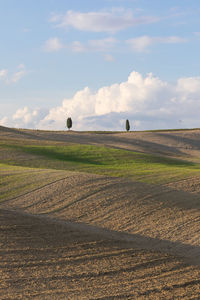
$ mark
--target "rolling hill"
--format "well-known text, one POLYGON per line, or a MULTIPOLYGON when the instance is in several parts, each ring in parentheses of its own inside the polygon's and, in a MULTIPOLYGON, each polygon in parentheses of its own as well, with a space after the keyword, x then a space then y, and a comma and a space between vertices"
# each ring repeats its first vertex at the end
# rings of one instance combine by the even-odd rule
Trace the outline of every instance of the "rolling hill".
POLYGON ((23 130, 0 127, 0 155, 1 159, 0 170, 1 177, 0 194, 0 254, 1 260, 0 275, 0 294, 3 299, 158 299, 197 299, 200 292, 200 163, 200 130, 184 130, 141 132, 58 132, 23 130))

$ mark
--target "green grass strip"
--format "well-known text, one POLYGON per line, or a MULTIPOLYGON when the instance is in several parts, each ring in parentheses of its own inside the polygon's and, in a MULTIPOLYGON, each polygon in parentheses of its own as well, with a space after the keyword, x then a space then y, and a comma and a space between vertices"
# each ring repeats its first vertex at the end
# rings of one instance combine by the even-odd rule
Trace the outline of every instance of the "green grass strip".
POLYGON ((6 152, 8 155, 4 157, 3 162, 10 165, 15 165, 34 168, 64 170, 87 172, 111 176, 126 177, 145 182, 154 183, 164 183, 199 174, 200 170, 200 165, 197 163, 156 155, 146 154, 124 150, 90 145, 82 145, 78 144, 66 146, 60 145, 33 145, 11 144, 1 143, 1 151, 6 152))

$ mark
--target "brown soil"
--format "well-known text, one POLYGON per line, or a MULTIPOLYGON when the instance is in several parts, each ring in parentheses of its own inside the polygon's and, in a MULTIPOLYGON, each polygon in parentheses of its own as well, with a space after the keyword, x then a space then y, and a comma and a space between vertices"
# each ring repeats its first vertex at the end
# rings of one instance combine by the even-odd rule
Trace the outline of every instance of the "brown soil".
POLYGON ((200 237, 199 233, 200 223, 200 205, 199 196, 182 191, 173 190, 167 187, 153 185, 130 181, 119 178, 112 178, 89 174, 82 174, 76 173, 65 179, 60 180, 28 193, 24 195, 5 202, 0 206, 3 208, 20 210, 33 214, 41 214, 46 216, 73 222, 79 222, 113 230, 123 232, 130 233, 141 237, 140 242, 143 248, 160 250, 172 253, 200 263, 200 237))
POLYGON ((68 222, 60 222, 12 211, 0 210, 0 256, 1 260, 0 277, 0 291, 1 299, 128 299, 195 299, 199 292, 200 276, 200 269, 196 266, 188 265, 181 259, 159 252, 137 249, 134 243, 117 240, 108 232, 96 231, 68 222))
MULTIPOLYGON (((199 299, 200 289, 200 177, 196 177, 163 186, 153 185, 130 181, 119 178, 112 178, 89 174, 71 173, 66 178, 27 192, 20 196, 6 201, 1 204, 0 217, 0 299, 186 299, 199 299)), ((200 157, 200 131, 183 131, 143 133, 123 133, 101 134, 65 132, 18 131, 14 129, 6 129, 2 128, 2 138, 22 138, 54 140, 64 142, 75 142, 106 145, 144 152, 166 154, 171 156, 186 155, 192 158, 200 157)))

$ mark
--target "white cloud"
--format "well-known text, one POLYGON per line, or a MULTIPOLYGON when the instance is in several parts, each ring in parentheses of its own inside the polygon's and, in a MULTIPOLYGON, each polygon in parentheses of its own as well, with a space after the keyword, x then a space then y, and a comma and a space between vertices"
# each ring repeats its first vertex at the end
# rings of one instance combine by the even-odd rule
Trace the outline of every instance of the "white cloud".
POLYGON ((140 36, 142 37, 139 37, 127 40, 126 42, 130 45, 131 49, 137 52, 143 52, 147 50, 149 46, 153 45, 154 44, 170 44, 183 43, 187 42, 187 39, 176 36, 160 37, 140 36))
MULTIPOLYGON (((18 109, 14 115, 13 116, 13 120, 22 120, 25 124, 29 122, 32 116, 32 113, 29 113, 29 111, 28 107, 24 107, 23 109, 18 109)), ((34 112, 33 113, 34 115, 34 112)))
POLYGON ((84 13, 76 11, 68 10, 65 15, 53 15, 49 21, 56 23, 56 26, 66 28, 72 27, 78 30, 82 31, 101 32, 105 32, 114 33, 121 30, 140 24, 146 24, 156 22, 160 19, 153 17, 146 16, 142 17, 134 17, 132 11, 128 10, 120 9, 114 9, 111 11, 99 11, 95 12, 95 11, 84 13))
POLYGON ((16 83, 23 78, 26 74, 27 73, 26 68, 24 64, 20 64, 18 67, 18 71, 16 72, 11 76, 10 80, 8 80, 8 83, 16 83))
POLYGON ((18 64, 17 71, 12 74, 9 77, 9 73, 7 69, 0 70, 0 80, 2 80, 5 82, 3 83, 10 84, 16 83, 20 80, 27 74, 26 68, 24 64, 20 64, 19 66, 18 64))
POLYGON ((37 128, 38 125, 41 120, 48 114, 49 110, 45 109, 35 109, 31 110, 30 108, 26 107, 18 109, 14 114, 13 114, 11 118, 6 117, 6 116, 1 119, 0 121, 0 125, 5 126, 13 127, 18 128, 37 128))
POLYGON ((190 77, 188 78, 181 78, 178 80, 177 87, 177 91, 186 95, 193 95, 194 98, 194 95, 197 95, 198 98, 200 94, 200 77, 190 77))
POLYGON ((3 80, 7 78, 8 71, 6 69, 2 69, 1 71, 0 69, 0 80, 3 80))
POLYGON ((64 48, 64 46, 61 42, 57 37, 53 37, 55 38, 51 38, 46 41, 44 47, 43 47, 46 52, 56 52, 63 48, 64 48))
POLYGON ((10 121, 9 118, 5 116, 6 117, 3 117, 0 121, 0 125, 5 126, 11 126, 9 125, 13 126, 11 125, 12 123, 11 119, 10 121))
POLYGON ((60 50, 64 48, 70 50, 74 52, 106 52, 115 50, 117 45, 121 44, 122 48, 128 44, 130 48, 134 51, 139 52, 143 52, 147 51, 150 46, 154 44, 169 44, 186 43, 187 39, 176 36, 160 37, 141 36, 136 38, 129 39, 125 41, 121 41, 113 37, 109 37, 101 39, 90 40, 84 43, 78 41, 74 41, 68 44, 64 44, 57 38, 52 38, 46 41, 43 49, 48 52, 55 52, 60 50))
POLYGON ((48 52, 56 52, 64 48, 70 50, 74 52, 105 52, 112 49, 118 43, 117 39, 113 38, 114 37, 109 37, 102 39, 90 40, 86 43, 82 43, 79 41, 73 41, 72 43, 68 44, 63 44, 59 39, 55 37, 50 39, 46 41, 44 46, 43 47, 44 50, 48 52))
POLYGON ((74 52, 83 52, 88 51, 87 47, 84 45, 79 41, 74 41, 69 45, 66 47, 68 48, 74 52))
POLYGON ((128 118, 135 127, 139 130, 148 129, 188 127, 199 127, 200 95, 200 77, 179 78, 176 83, 171 84, 160 79, 152 75, 151 73, 144 77, 138 72, 132 72, 126 81, 109 86, 105 86, 94 92, 87 87, 80 91, 76 92, 72 98, 64 99, 61 105, 46 111, 38 109, 32 111, 27 107, 20 109, 10 118, 4 117, 0 122, 1 125, 17 127, 48 129, 57 130, 65 128, 65 121, 68 116, 72 117, 73 121, 73 129, 78 130, 120 130, 124 129, 124 121, 128 118))
POLYGON ((51 15, 49 19, 49 22, 59 22, 62 17, 62 15, 61 14, 51 13, 51 15))
POLYGON ((176 36, 171 36, 167 37, 159 38, 157 40, 159 41, 157 42, 169 44, 184 43, 188 42, 189 41, 185 38, 183 38, 176 36))
POLYGON ((152 44, 152 39, 150 37, 146 36, 142 36, 140 37, 127 40, 127 42, 131 47, 131 49, 138 52, 142 52, 146 50, 146 48, 152 44))

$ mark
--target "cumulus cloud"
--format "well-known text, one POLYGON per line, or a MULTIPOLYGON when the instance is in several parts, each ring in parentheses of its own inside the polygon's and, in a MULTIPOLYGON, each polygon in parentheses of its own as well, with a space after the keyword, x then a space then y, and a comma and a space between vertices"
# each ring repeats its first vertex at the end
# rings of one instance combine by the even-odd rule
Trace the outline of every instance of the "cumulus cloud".
POLYGON ((100 11, 94 12, 96 11, 88 12, 84 13, 77 11, 68 10, 65 15, 55 15, 55 14, 51 17, 50 21, 56 23, 56 26, 66 28, 72 27, 78 30, 82 31, 101 32, 105 32, 114 33, 121 30, 140 24, 146 24, 156 22, 160 19, 153 17, 146 16, 142 17, 137 17, 139 18, 134 17, 132 11, 128 10, 120 9, 114 9, 111 11, 100 11))
POLYGON ((0 121, 0 125, 5 126, 13 127, 18 128, 37 128, 37 127, 40 122, 49 112, 49 110, 47 109, 40 109, 42 108, 33 109, 33 110, 27 107, 26 107, 18 109, 14 114, 13 114, 11 118, 4 116, 0 121))
POLYGON ((131 128, 135 128, 139 130, 148 129, 168 128, 189 127, 199 127, 200 95, 200 77, 193 77, 179 78, 176 83, 171 84, 149 73, 144 78, 140 73, 133 71, 125 82, 116 83, 109 86, 105 86, 94 92, 88 87, 75 93, 72 98, 68 98, 63 100, 62 104, 47 111, 35 110, 31 110, 27 107, 20 109, 9 119, 4 118, 0 122, 1 125, 20 127, 58 130, 65 128, 65 122, 67 117, 72 117, 73 121, 73 129, 78 130, 124 130, 124 121, 128 118, 132 124, 131 128))
POLYGON ((183 43, 187 42, 187 39, 176 36, 160 37, 140 36, 142 37, 133 38, 126 41, 128 45, 129 44, 131 48, 131 49, 137 52, 143 52, 147 50, 149 46, 153 45, 154 44, 172 44, 183 43))

